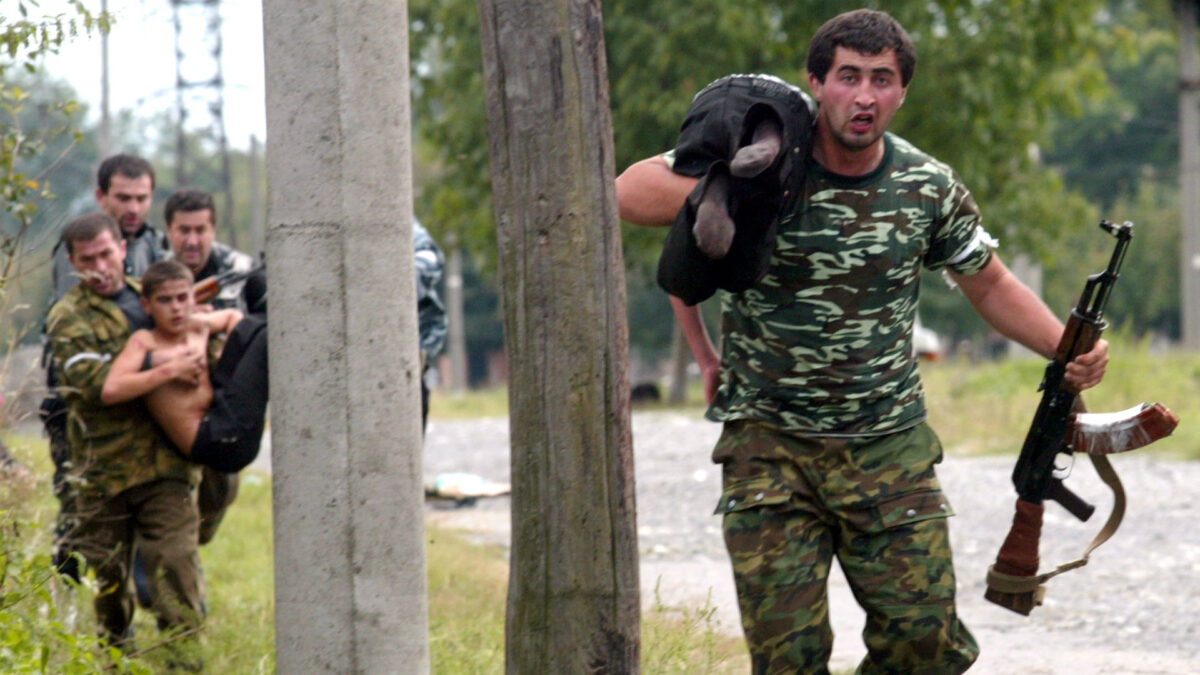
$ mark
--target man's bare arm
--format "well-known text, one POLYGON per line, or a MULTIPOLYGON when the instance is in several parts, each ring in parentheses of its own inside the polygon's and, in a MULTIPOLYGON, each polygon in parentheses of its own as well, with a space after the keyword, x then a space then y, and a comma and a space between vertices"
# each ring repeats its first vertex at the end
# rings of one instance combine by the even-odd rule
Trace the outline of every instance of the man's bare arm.
POLYGON ((619 210, 622 219, 635 225, 650 226, 668 226, 672 224, 676 216, 699 180, 673 172, 662 156, 653 156, 639 161, 627 168, 616 180, 619 210))
POLYGON ((150 331, 140 330, 132 335, 120 353, 113 361, 101 391, 101 401, 108 406, 142 397, 170 381, 177 380, 195 383, 198 379, 202 366, 197 359, 182 351, 176 351, 173 357, 161 364, 147 370, 141 370, 147 353, 154 347, 154 341, 150 331))
MULTIPOLYGON (((1065 326, 1035 293, 1017 279, 994 254, 983 270, 973 275, 964 275, 951 272, 951 276, 980 315, 999 332, 1047 358, 1053 358, 1065 326)), ((1095 386, 1102 380, 1108 360, 1108 343, 1101 338, 1090 352, 1081 355, 1067 365, 1066 379, 1082 390, 1095 386)))
POLYGON ((670 295, 670 301, 677 320, 700 369, 704 386, 706 403, 711 403, 719 386, 720 366, 720 357, 710 338, 698 305, 687 306, 681 299, 670 295))
POLYGON ((229 333, 243 317, 242 311, 235 309, 225 309, 204 313, 194 314, 193 318, 200 320, 207 325, 210 333, 229 333))

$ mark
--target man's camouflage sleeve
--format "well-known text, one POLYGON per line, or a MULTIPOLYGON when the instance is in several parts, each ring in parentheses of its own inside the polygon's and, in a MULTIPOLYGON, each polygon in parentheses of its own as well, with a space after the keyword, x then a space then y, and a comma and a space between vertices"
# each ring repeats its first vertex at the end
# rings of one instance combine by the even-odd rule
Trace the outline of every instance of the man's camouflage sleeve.
POLYGON ((100 393, 112 362, 116 355, 112 350, 113 337, 111 328, 103 327, 100 331, 94 330, 74 304, 76 293, 69 293, 64 299, 55 304, 47 318, 47 331, 50 341, 54 363, 57 369, 64 399, 77 400, 89 406, 101 406, 100 393))
POLYGON ((427 230, 414 219, 413 229, 414 264, 416 279, 420 340, 422 351, 431 356, 440 352, 445 344, 447 332, 445 308, 437 292, 436 286, 442 277, 444 264, 444 255, 427 230))

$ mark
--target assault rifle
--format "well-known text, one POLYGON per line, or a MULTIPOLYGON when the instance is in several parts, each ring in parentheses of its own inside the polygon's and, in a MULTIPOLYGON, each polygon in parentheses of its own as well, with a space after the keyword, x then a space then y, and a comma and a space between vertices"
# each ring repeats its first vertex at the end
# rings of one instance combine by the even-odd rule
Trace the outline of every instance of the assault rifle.
POLYGON ((1091 351, 1106 326, 1103 313, 1133 234, 1133 224, 1101 221, 1100 228, 1117 238, 1115 249, 1105 271, 1089 276, 1039 388, 1043 394, 1012 476, 1018 495, 1014 522, 993 566, 988 571, 985 599, 1027 616, 1044 596, 1044 581, 1063 572, 1085 565, 1090 552, 1114 534, 1124 514, 1124 491, 1105 454, 1136 449, 1172 433, 1179 419, 1162 404, 1145 404, 1117 414, 1086 415, 1078 389, 1065 379, 1066 365, 1076 357, 1091 351), (1115 503, 1108 521, 1080 559, 1060 566, 1052 572, 1037 576, 1039 543, 1045 499, 1056 501, 1083 522, 1089 519, 1095 508, 1069 490, 1055 473, 1055 459, 1061 454, 1069 455, 1074 451, 1085 452, 1114 493, 1115 503))
POLYGON ((210 302, 218 295, 221 289, 230 285, 244 280, 259 269, 262 265, 254 265, 250 269, 242 270, 230 270, 204 279, 196 283, 193 287, 194 300, 196 304, 202 304, 210 302))

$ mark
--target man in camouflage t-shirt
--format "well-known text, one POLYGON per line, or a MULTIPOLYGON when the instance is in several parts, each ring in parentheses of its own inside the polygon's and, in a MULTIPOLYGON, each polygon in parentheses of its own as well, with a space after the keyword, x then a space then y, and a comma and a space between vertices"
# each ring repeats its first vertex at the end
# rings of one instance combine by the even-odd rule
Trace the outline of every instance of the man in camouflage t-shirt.
MULTIPOLYGON (((946 518, 952 513, 934 472, 942 446, 929 426, 912 346, 921 268, 945 270, 980 314, 1000 332, 1049 358, 1062 334, 1063 324, 997 258, 972 197, 950 168, 885 130, 905 97, 915 66, 915 52, 906 31, 886 13, 859 9, 830 19, 813 37, 808 54, 809 84, 818 107, 809 166, 781 180, 782 204, 766 274, 749 289, 722 297, 722 353, 718 355, 695 308, 672 296, 672 303, 704 376, 709 418, 725 425, 712 457, 723 466, 723 493, 718 506, 733 567, 745 633, 755 673, 826 673, 832 642, 825 585, 835 555, 867 616, 863 637, 868 649, 859 673, 963 672, 978 656, 978 646, 955 612, 955 584, 946 518)), ((706 169, 674 170, 672 153, 637 162, 617 179, 621 217, 640 225, 669 225, 706 169)), ((1107 362, 1107 344, 1103 342, 1068 365, 1068 379, 1083 390, 1100 382, 1107 362)), ((801 147, 784 144, 781 153, 801 147)))

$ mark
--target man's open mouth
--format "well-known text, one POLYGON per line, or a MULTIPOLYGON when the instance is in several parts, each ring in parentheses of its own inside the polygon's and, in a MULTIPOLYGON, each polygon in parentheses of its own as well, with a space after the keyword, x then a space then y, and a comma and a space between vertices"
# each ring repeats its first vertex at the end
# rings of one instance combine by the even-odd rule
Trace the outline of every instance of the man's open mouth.
POLYGON ((869 130, 873 125, 874 119, 874 115, 869 113, 858 113, 851 117, 850 122, 850 127, 857 132, 864 132, 869 130))

